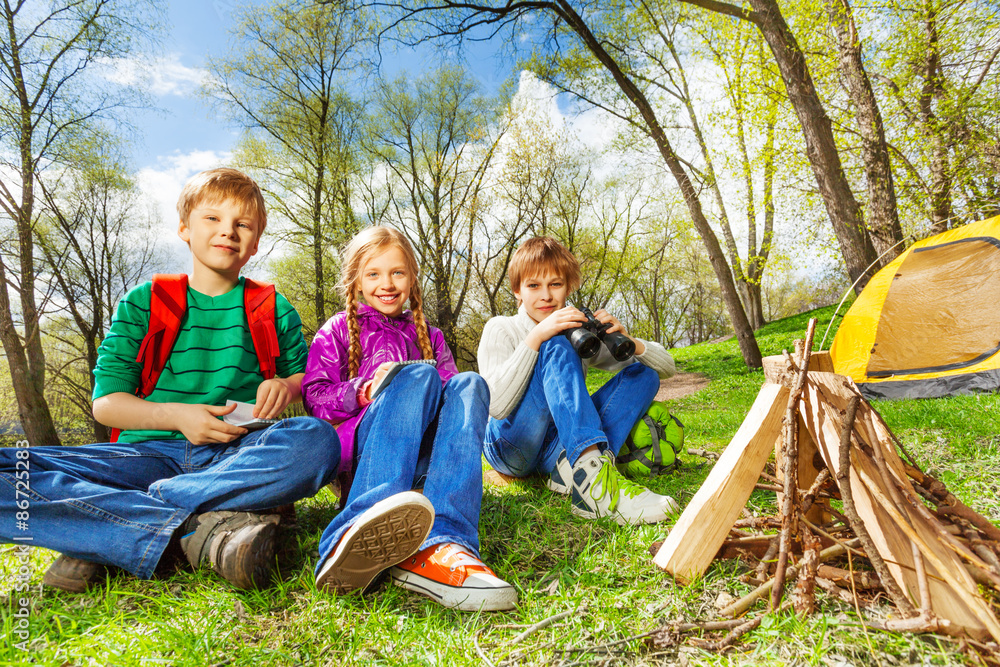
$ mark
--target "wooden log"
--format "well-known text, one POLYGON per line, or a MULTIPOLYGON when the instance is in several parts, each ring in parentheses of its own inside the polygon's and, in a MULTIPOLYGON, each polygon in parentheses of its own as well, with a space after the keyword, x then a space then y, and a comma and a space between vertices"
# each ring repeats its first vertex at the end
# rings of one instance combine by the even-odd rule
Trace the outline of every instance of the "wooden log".
POLYGON ((781 435, 781 424, 790 390, 779 385, 765 383, 742 425, 676 523, 653 560, 657 565, 673 575, 680 583, 685 584, 704 573, 718 551, 750 496, 776 441, 781 435))
MULTIPOLYGON (((784 385, 790 387, 796 374, 796 369, 792 369, 783 355, 772 355, 762 359, 763 370, 767 382, 784 385)), ((810 353, 807 370, 812 371, 834 373, 832 360, 828 351, 815 351, 810 353)))
MULTIPOLYGON (((958 555, 940 540, 940 532, 910 506, 898 507, 891 499, 877 461, 864 449, 879 447, 884 461, 884 472, 906 493, 915 494, 902 462, 897 454, 888 428, 870 405, 862 399, 853 433, 865 446, 851 446, 850 457, 849 483, 857 511, 893 578, 912 600, 918 597, 921 583, 917 576, 912 544, 917 546, 927 566, 927 577, 933 613, 977 640, 990 635, 1000 641, 1000 623, 981 596, 958 555)), ((849 378, 827 373, 810 372, 805 391, 808 408, 802 411, 812 435, 832 472, 839 472, 839 435, 847 405, 859 393, 849 378)))

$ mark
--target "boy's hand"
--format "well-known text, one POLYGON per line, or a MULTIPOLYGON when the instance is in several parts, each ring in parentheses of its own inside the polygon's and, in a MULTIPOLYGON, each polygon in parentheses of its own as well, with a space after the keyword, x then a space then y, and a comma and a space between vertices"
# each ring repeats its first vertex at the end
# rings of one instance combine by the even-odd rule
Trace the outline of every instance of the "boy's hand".
POLYGON ((595 318, 603 324, 611 324, 606 333, 618 332, 625 336, 635 344, 636 349, 635 354, 639 355, 645 352, 645 346, 641 341, 632 337, 627 331, 618 319, 603 309, 599 309, 594 314, 595 318))
POLYGON ((199 404, 172 404, 177 430, 181 432, 187 440, 196 445, 228 443, 248 433, 247 429, 231 425, 217 418, 230 413, 236 409, 236 405, 226 406, 215 406, 199 404))
POLYGON ((525 339, 526 344, 533 350, 538 351, 544 342, 568 329, 575 328, 581 325, 587 321, 586 316, 579 310, 572 306, 567 306, 552 313, 536 325, 525 339))
POLYGON ((263 381, 258 387, 253 414, 254 418, 273 419, 278 417, 290 403, 294 402, 296 398, 286 379, 280 378, 273 378, 263 381))

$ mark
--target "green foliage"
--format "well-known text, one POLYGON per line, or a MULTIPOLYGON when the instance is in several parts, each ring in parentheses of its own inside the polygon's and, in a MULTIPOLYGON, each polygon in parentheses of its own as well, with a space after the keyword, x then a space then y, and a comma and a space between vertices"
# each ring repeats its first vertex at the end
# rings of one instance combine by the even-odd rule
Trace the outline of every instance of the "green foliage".
MULTIPOLYGON (((737 578, 748 569, 738 561, 716 561, 703 577, 681 588, 650 563, 649 544, 662 539, 669 526, 622 527, 610 521, 586 521, 571 517, 567 498, 548 492, 539 478, 528 478, 502 488, 486 487, 481 518, 482 555, 488 564, 519 589, 520 605, 511 613, 473 614, 451 611, 387 583, 370 594, 336 597, 315 589, 313 575, 319 535, 336 512, 328 490, 297 504, 298 526, 283 532, 276 580, 270 588, 246 593, 232 588, 205 570, 191 572, 185 564, 168 566, 152 581, 139 581, 121 572, 104 586, 81 596, 31 589, 30 654, 20 653, 9 641, 0 647, 0 664, 148 664, 203 665, 210 664, 481 665, 476 646, 496 665, 509 660, 526 665, 605 660, 624 665, 735 664, 890 664, 902 658, 910 664, 962 665, 958 645, 942 638, 859 631, 859 621, 891 612, 883 605, 861 613, 820 593, 820 611, 802 620, 791 613, 769 616, 731 652, 716 654, 677 644, 651 650, 641 638, 666 620, 707 618, 721 593, 740 597, 751 589, 737 578), (512 640, 532 624, 567 610, 574 613, 514 644, 512 640)), ((999 521, 1000 442, 996 439, 1000 394, 921 401, 875 403, 891 427, 930 471, 943 474, 953 491, 985 515, 999 521)), ((706 373, 713 381, 697 394, 669 402, 670 410, 685 423, 688 444, 721 451, 737 429, 763 381, 762 373, 746 370, 734 340, 674 350, 681 371, 706 373)), ((768 324, 758 333, 763 354, 776 354, 804 335, 808 317, 819 318, 818 338, 833 315, 831 307, 768 324)), ((685 454, 680 473, 651 480, 650 487, 686 503, 710 471, 708 463, 685 454)), ((0 629, 9 637, 17 604, 12 588, 19 564, 10 546, 0 553, 0 587, 9 592, 0 605, 0 629)), ((37 548, 31 551, 32 582, 36 586, 54 554, 37 548)), ((748 505, 757 512, 775 512, 773 493, 756 491, 748 505)), ((593 371, 588 379, 594 388, 607 377, 593 371)))

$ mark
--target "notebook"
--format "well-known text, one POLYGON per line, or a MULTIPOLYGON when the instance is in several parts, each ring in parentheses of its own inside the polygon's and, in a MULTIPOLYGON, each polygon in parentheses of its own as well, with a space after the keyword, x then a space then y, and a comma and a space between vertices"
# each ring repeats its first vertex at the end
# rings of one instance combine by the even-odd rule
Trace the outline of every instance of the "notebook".
POLYGON ((436 360, 430 359, 420 359, 416 360, 411 360, 395 362, 383 376, 379 383, 372 388, 371 393, 371 400, 374 400, 377 396, 390 382, 395 375, 404 367, 411 364, 429 364, 436 367, 436 360))
POLYGON ((253 417, 254 405, 249 403, 231 400, 227 400, 226 407, 234 404, 238 407, 231 413, 224 415, 223 420, 232 425, 245 428, 252 431, 265 428, 278 422, 278 419, 266 419, 253 417))

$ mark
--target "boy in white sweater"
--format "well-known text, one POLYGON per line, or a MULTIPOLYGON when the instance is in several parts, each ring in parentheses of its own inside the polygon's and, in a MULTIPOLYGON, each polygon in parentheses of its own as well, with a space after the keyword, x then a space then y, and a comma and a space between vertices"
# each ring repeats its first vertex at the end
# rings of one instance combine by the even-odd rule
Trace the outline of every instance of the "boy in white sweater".
POLYGON ((485 324, 478 352, 479 369, 490 389, 491 399, 484 453, 494 470, 519 478, 535 473, 548 474, 547 487, 558 493, 572 495, 572 513, 589 518, 612 516, 619 524, 656 523, 679 510, 672 497, 658 495, 620 476, 613 461, 636 421, 647 411, 658 389, 660 379, 675 374, 675 362, 661 345, 631 337, 619 321, 602 309, 593 314, 600 322, 612 324, 607 332, 619 332, 635 343, 635 356, 617 362, 603 344, 596 356, 582 361, 563 332, 581 326, 588 318, 579 310, 566 304, 567 297, 581 284, 579 262, 562 244, 549 237, 534 237, 521 244, 509 265, 510 285, 520 305, 516 317, 494 317, 485 324), (618 373, 591 397, 586 390, 585 372, 591 366, 618 373))

